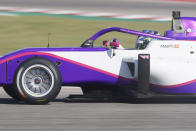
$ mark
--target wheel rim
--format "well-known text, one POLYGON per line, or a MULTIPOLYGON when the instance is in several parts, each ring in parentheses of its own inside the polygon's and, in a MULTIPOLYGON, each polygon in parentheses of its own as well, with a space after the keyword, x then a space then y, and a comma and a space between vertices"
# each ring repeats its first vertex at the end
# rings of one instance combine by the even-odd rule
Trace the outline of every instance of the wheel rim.
POLYGON ((54 85, 54 75, 50 69, 47 66, 39 64, 37 64, 29 67, 25 70, 22 76, 22 84, 26 93, 27 93, 32 96, 37 97, 41 97, 47 95, 52 89, 54 85))

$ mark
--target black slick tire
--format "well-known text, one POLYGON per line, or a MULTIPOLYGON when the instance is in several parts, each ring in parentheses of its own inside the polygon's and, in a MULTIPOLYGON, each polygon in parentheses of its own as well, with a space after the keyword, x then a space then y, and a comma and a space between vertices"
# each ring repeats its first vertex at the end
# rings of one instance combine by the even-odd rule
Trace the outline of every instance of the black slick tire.
MULTIPOLYGON (((26 61, 21 64, 15 74, 14 81, 14 88, 17 95, 17 97, 18 97, 26 103, 31 104, 46 104, 50 101, 54 99, 59 94, 61 87, 62 79, 61 81, 61 76, 60 72, 57 67, 54 63, 48 60, 43 58, 36 57, 26 61), (24 81, 24 76, 28 69, 32 67, 33 68, 44 68, 41 70, 46 70, 46 73, 47 71, 49 75, 53 79, 49 80, 53 83, 46 94, 41 96, 37 95, 36 91, 34 92, 33 92, 29 89, 28 91, 27 89, 23 81, 24 81)), ((42 85, 39 86, 43 89, 42 85)), ((44 84, 44 79, 43 82, 44 84)))
POLYGON ((15 90, 14 89, 13 85, 9 85, 7 86, 3 86, 4 91, 11 97, 16 100, 21 101, 20 96, 19 98, 15 90))

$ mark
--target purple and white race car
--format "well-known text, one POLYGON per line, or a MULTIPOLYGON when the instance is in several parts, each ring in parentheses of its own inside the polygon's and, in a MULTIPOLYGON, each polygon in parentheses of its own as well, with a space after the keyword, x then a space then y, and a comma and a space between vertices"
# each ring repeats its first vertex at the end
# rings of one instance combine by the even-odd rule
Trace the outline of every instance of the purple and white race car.
POLYGON ((196 44, 194 40, 196 40, 196 18, 190 17, 180 17, 180 12, 173 12, 172 30, 166 31, 164 36, 150 33, 142 32, 116 27, 104 29, 100 31, 91 37, 82 44, 81 47, 73 48, 29 48, 20 50, 7 54, 0 58, 0 84, 9 95, 15 99, 32 104, 44 104, 55 98, 58 94, 62 86, 80 86, 82 89, 84 94, 90 94, 94 90, 111 91, 113 96, 117 96, 120 98, 142 97, 147 98, 157 96, 186 96, 190 97, 196 95, 196 44), (143 44, 147 44, 145 48, 131 49, 127 49, 119 48, 119 44, 117 38, 109 42, 104 40, 103 44, 107 47, 93 47, 93 43, 97 38, 106 33, 114 31, 141 36, 148 38, 154 38, 143 44))

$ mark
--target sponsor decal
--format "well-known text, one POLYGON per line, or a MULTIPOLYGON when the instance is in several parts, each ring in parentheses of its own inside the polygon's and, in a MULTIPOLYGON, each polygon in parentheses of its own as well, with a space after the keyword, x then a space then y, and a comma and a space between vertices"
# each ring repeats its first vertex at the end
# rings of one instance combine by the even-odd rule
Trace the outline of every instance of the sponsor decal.
POLYGON ((139 56, 143 59, 149 59, 149 55, 141 55, 139 56))
POLYGON ((173 44, 175 45, 171 44, 169 45, 160 45, 160 48, 178 48, 181 47, 177 44, 173 44))
POLYGON ((46 99, 42 99, 38 100, 35 101, 39 102, 42 102, 48 100, 46 99))

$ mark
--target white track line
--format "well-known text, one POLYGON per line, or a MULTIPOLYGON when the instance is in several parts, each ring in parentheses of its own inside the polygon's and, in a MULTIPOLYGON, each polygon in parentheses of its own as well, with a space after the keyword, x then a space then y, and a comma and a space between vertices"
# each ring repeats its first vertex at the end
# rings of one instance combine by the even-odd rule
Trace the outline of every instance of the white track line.
POLYGON ((119 15, 120 14, 110 13, 96 12, 98 13, 88 13, 80 14, 80 16, 85 16, 98 17, 113 17, 114 19, 114 17, 119 15))
MULTIPOLYGON (((35 13, 44 13, 49 11, 46 9, 17 9, 19 10, 14 10, 18 12, 22 12, 35 13)), ((14 11, 13 9, 12 11, 14 11)))
POLYGON ((10 13, 4 13, 0 12, 0 16, 18 16, 18 15, 10 13))
POLYGON ((50 10, 52 11, 48 11, 44 13, 51 14, 62 14, 66 15, 75 14, 81 14, 81 11, 67 10, 50 10))

